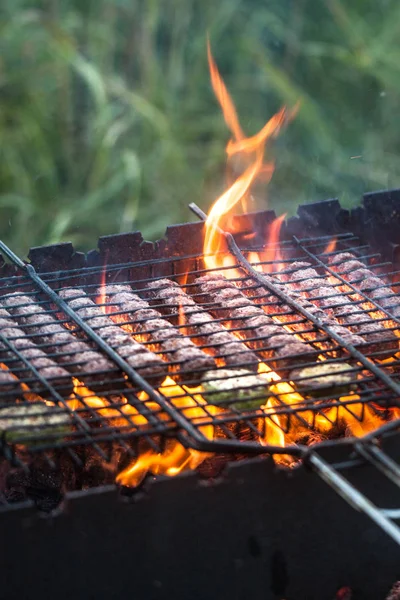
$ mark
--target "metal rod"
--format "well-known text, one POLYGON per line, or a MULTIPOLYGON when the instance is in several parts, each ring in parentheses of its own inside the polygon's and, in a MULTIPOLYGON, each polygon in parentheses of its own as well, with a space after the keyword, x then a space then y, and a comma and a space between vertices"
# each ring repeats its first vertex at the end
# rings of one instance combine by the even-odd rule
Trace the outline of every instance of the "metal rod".
POLYGON ((396 518, 399 511, 395 510, 394 512, 390 510, 380 509, 364 496, 345 479, 342 475, 338 473, 326 462, 314 453, 308 456, 308 462, 311 466, 313 470, 317 472, 322 479, 349 503, 356 510, 365 514, 371 519, 400 546, 400 529, 396 524, 392 523, 388 515, 396 514, 396 518))
POLYGON ((400 509, 382 509, 381 512, 388 518, 393 520, 397 520, 400 519, 400 509))
POLYGON ((356 451, 364 458, 371 463, 398 487, 400 487, 400 466, 390 457, 381 450, 375 445, 371 443, 366 444, 362 442, 355 444, 356 451))

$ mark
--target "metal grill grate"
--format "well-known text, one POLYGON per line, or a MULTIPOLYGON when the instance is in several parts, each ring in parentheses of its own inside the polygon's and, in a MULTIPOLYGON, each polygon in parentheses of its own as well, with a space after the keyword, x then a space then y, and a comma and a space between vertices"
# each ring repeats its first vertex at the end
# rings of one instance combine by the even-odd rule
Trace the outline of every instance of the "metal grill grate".
MULTIPOLYGON (((1 335, 1 341, 10 351, 2 362, 18 379, 41 398, 57 403, 72 413, 75 430, 67 440, 57 440, 57 447, 143 436, 149 439, 152 433, 181 435, 187 443, 200 445, 207 450, 220 446, 221 450, 238 449, 232 445, 239 441, 241 451, 266 452, 269 446, 260 447, 257 439, 265 437, 265 413, 259 408, 245 411, 235 408, 235 399, 217 414, 191 390, 212 367, 218 368, 227 362, 226 340, 207 343, 206 327, 222 326, 235 343, 235 369, 253 368, 255 358, 270 365, 281 377, 281 381, 291 383, 294 391, 301 390, 303 402, 288 405, 283 395, 271 389, 268 393, 276 402, 276 408, 268 413, 267 420, 280 415, 282 431, 289 434, 295 419, 310 429, 302 417, 302 413, 324 414, 325 409, 335 407, 351 412, 353 405, 365 406, 373 402, 375 411, 382 409, 382 424, 388 416, 384 409, 399 404, 398 359, 392 342, 368 343, 368 334, 364 334, 365 350, 347 343, 306 308, 290 290, 290 283, 265 275, 253 269, 271 267, 272 262, 255 264, 249 272, 239 262, 223 272, 232 274, 225 284, 240 289, 240 295, 231 311, 228 303, 222 306, 208 294, 200 291, 196 279, 207 273, 202 267, 186 272, 186 284, 179 286, 192 301, 190 316, 203 317, 197 328, 189 323, 184 313, 180 323, 181 296, 177 295, 175 302, 157 297, 166 280, 154 274, 155 264, 140 266, 153 268, 153 275, 132 281, 130 272, 137 264, 112 265, 107 268, 107 284, 129 285, 132 292, 161 314, 155 330, 149 327, 142 333, 147 316, 135 320, 135 312, 115 309, 111 316, 114 321, 124 318, 123 327, 132 326, 133 337, 160 359, 159 377, 162 381, 169 374, 179 381, 180 391, 169 395, 167 386, 158 389, 135 371, 117 350, 106 343, 93 319, 85 318, 85 309, 76 311, 58 294, 66 288, 78 288, 77 298, 99 302, 98 288, 102 275, 102 269, 91 269, 89 284, 87 270, 41 274, 40 278, 30 266, 24 265, 3 246, 3 252, 11 257, 21 270, 21 274, 2 281, 4 298, 2 303, 25 338, 32 340, 39 349, 81 382, 90 381, 91 372, 73 372, 81 354, 70 353, 71 360, 62 357, 68 352, 68 342, 57 343, 57 337, 43 339, 40 328, 28 318, 32 315, 31 302, 42 310, 47 318, 108 357, 112 363, 108 371, 98 373, 106 379, 106 391, 93 385, 95 394, 107 398, 110 407, 116 410, 115 417, 104 416, 104 408, 94 408, 87 390, 80 394, 79 382, 75 384, 76 409, 72 411, 68 402, 71 380, 58 384, 42 376, 16 345, 20 338, 1 335), (298 368, 312 366, 323 359, 327 365, 349 361, 355 388, 345 401, 334 390, 316 401, 304 377, 292 378, 298 368), (255 326, 246 323, 252 319, 236 315, 249 305, 263 309, 281 333, 309 351, 303 355, 273 352, 267 338, 259 335, 255 326), (184 360, 173 360, 174 350, 167 353, 151 337, 156 333, 160 339, 160 326, 162 322, 182 338, 190 337, 193 346, 210 358, 210 362, 188 370, 184 360), (219 428, 223 437, 211 442, 200 432, 207 424, 219 428), (143 417, 140 427, 123 408, 127 402, 143 417), (254 433, 254 441, 240 441, 240 423, 254 433), (201 408, 201 416, 189 417, 192 405, 201 408), (10 306, 9 294, 13 294, 15 307, 10 306), (182 396, 191 400, 179 406, 182 396), (119 427, 111 425, 119 420, 119 427)), ((326 264, 326 256, 317 253, 326 247, 325 240, 296 240, 283 244, 280 252, 296 255, 296 263, 305 259, 318 269, 322 285, 327 273, 337 276, 326 264)), ((344 294, 337 283, 329 284, 336 290, 342 306, 355 306, 358 314, 369 315, 362 305, 372 301, 347 282, 341 281, 361 298, 355 299, 344 294)), ((394 337, 399 320, 377 304, 369 309, 375 311, 374 322, 394 337)), ((374 257, 351 236, 341 236, 337 253, 348 248, 364 262, 374 257)), ((158 262, 165 272, 168 265, 170 282, 182 279, 173 272, 179 259, 158 262)), ((38 442, 32 450, 39 453, 51 443, 39 444, 40 437, 36 432, 31 438, 38 442)), ((283 274, 287 276, 294 272, 291 259, 285 259, 283 274)), ((267 393, 261 389, 259 394, 250 394, 254 404, 267 393)), ((299 454, 300 446, 285 448, 285 453, 299 454)), ((377 272, 390 265, 378 263, 371 267, 377 272)), ((352 412, 352 416, 361 422, 365 414, 352 412)), ((212 392, 202 391, 204 401, 212 397, 212 392)))
MULTIPOLYGON (((387 289, 398 274, 352 234, 338 236, 337 250, 324 255, 327 238, 301 239, 295 238, 280 245, 280 259, 248 262, 250 249, 240 250, 231 235, 227 234, 228 255, 235 258, 231 266, 207 271, 200 254, 43 273, 22 262, 7 246, 0 242, 0 251, 16 266, 13 274, 0 280, 0 360, 5 381, 0 391, 0 421, 2 453, 13 465, 25 465, 33 455, 43 457, 52 465, 66 452, 79 465, 83 447, 89 447, 108 463, 117 451, 132 457, 149 448, 161 453, 168 438, 177 438, 184 446, 207 452, 265 453, 290 455, 307 460, 325 478, 333 472, 315 453, 339 439, 376 465, 383 462, 376 447, 372 458, 363 445, 346 436, 346 415, 368 442, 392 433, 398 427, 397 416, 400 395, 398 341, 399 318, 335 269, 331 258, 347 250, 373 271, 387 289), (69 423, 67 432, 48 427, 45 414, 43 423, 22 422, 20 416, 9 416, 9 408, 16 403, 23 408, 35 402, 39 413, 56 404, 69 423), (306 374, 309 367, 343 365, 351 387, 315 388, 315 377, 306 374), (235 382, 232 391, 223 393, 224 402, 216 401, 216 373, 235 382), (278 430, 290 437, 285 448, 270 442, 269 433, 278 430), (368 410, 376 419, 378 429, 372 434, 363 428, 368 410), (316 270, 311 286, 307 277, 292 278, 303 269, 316 270), (331 289, 329 296, 317 293, 319 286, 331 289), (53 368, 52 377, 46 376, 46 368, 53 368), (272 382, 268 369, 278 374, 272 382), (271 275, 265 271, 274 271, 279 262, 279 272, 271 275), (298 438, 289 440, 294 431, 298 438), (249 373, 263 372, 257 377, 249 373)), ((387 515, 378 514, 389 528, 387 515)), ((394 469, 385 462, 386 472, 394 469)))

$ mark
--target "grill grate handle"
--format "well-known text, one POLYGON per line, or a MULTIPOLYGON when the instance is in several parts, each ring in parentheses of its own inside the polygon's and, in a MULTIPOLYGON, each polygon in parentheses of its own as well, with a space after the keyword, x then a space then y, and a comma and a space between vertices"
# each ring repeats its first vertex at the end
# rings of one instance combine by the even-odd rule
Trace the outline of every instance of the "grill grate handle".
MULTIPOLYGON (((358 490, 340 473, 333 467, 314 452, 307 457, 307 462, 314 471, 333 489, 356 510, 365 514, 400 546, 400 526, 393 522, 400 519, 400 509, 389 509, 379 508, 358 490)), ((380 450, 377 450, 383 465, 387 461, 395 462, 380 450)), ((365 456, 368 456, 370 451, 375 455, 374 449, 371 443, 364 446, 365 456)), ((400 490, 400 477, 395 478, 391 476, 390 478, 400 490)), ((375 465, 376 458, 367 460, 375 465)), ((397 471, 400 469, 396 464, 397 471)), ((354 448, 357 450, 357 443, 354 448)))

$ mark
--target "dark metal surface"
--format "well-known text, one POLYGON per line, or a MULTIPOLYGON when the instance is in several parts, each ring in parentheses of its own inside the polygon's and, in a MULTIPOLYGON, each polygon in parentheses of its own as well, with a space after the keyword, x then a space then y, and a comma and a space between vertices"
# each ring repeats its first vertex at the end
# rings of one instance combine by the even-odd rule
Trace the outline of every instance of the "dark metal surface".
MULTIPOLYGON (((139 600, 220 600, 224 598, 243 600, 258 598, 265 600, 332 600, 341 587, 350 586, 354 600, 384 600, 394 581, 400 578, 399 548, 364 516, 355 512, 320 480, 303 469, 292 472, 277 472, 270 460, 255 459, 232 465, 218 481, 207 483, 192 475, 154 482, 131 502, 122 500, 113 487, 68 496, 61 515, 42 519, 30 507, 1 513, 3 582, 1 595, 8 600, 52 598, 82 600, 124 600, 132 595, 139 600)), ((377 480, 370 467, 346 469, 355 485, 367 487, 378 503, 393 497, 392 487, 387 480, 377 480)), ((347 460, 337 448, 332 451, 332 460, 347 460)))

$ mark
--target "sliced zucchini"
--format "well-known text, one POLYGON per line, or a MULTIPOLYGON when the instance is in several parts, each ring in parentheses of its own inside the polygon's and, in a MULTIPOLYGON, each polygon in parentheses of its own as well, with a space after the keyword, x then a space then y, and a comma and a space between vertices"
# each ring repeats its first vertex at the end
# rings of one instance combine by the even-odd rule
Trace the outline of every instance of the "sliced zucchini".
POLYGON ((5 408, 0 410, 0 433, 7 442, 12 442, 16 441, 32 445, 44 442, 46 434, 53 440, 68 433, 71 422, 71 415, 61 408, 48 406, 42 403, 21 404, 5 408), (34 436, 38 436, 39 440, 29 439, 34 436))
POLYGON ((207 372, 204 377, 202 383, 203 389, 207 394, 205 398, 209 404, 230 406, 242 410, 251 410, 256 409, 263 405, 267 401, 269 388, 268 382, 262 377, 246 370, 219 369, 207 372))
POLYGON ((316 398, 321 397, 345 395, 355 388, 357 374, 348 363, 333 363, 323 362, 312 366, 293 370, 290 377, 295 387, 299 392, 316 398))

